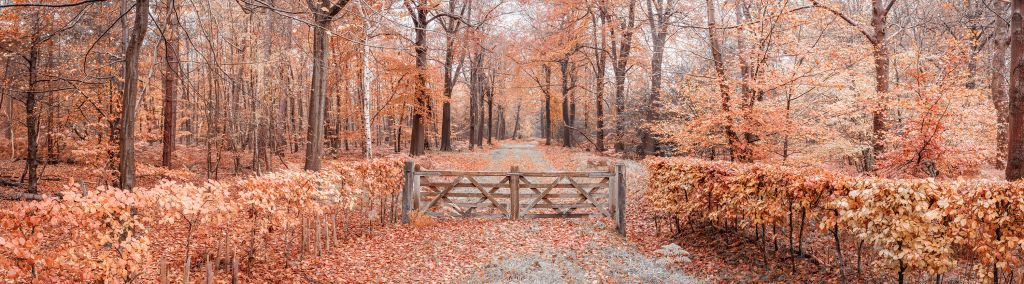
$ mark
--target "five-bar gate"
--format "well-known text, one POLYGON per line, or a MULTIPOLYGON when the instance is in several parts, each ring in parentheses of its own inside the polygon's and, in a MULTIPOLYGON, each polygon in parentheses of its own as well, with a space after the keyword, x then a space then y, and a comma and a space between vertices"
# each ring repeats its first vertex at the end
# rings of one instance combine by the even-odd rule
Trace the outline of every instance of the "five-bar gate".
POLYGON ((513 166, 508 172, 494 171, 463 171, 423 170, 411 161, 405 163, 405 183, 403 189, 402 217, 404 222, 408 222, 408 212, 417 212, 439 218, 505 218, 509 219, 552 218, 603 217, 614 218, 619 233, 625 236, 625 191, 624 166, 620 164, 611 167, 606 171, 580 172, 524 172, 513 166))

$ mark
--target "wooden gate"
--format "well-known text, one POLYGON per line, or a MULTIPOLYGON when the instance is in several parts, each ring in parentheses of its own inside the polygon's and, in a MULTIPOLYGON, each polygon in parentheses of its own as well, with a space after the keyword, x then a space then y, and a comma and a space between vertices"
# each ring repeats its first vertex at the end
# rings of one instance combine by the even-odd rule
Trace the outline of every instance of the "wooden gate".
POLYGON ((424 170, 409 160, 405 164, 405 183, 403 189, 402 217, 404 222, 408 222, 408 212, 417 212, 438 218, 503 218, 512 219, 602 217, 614 218, 619 234, 625 235, 625 191, 624 166, 620 164, 611 167, 606 171, 580 172, 523 172, 513 166, 508 172, 494 171, 462 171, 424 170))

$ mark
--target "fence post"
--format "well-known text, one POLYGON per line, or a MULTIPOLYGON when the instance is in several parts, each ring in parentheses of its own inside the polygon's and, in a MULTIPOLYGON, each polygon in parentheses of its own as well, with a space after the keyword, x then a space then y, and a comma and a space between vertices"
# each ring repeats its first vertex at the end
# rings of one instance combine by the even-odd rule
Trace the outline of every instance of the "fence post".
POLYGON ((205 264, 206 272, 206 279, 205 283, 207 284, 211 284, 215 283, 214 276, 214 269, 213 264, 210 259, 209 255, 207 255, 205 264))
POLYGON ((510 219, 514 220, 518 220, 520 215, 520 204, 519 177, 520 175, 518 166, 512 166, 509 173, 510 183, 510 219))
POLYGON ((625 169, 624 165, 620 163, 615 165, 615 169, 614 171, 616 183, 615 188, 616 188, 615 193, 616 194, 615 201, 616 202, 615 209, 615 219, 618 233, 623 236, 626 236, 625 217, 626 205, 625 207, 626 194, 626 190, 624 174, 625 169))
POLYGON ((161 255, 159 262, 159 283, 162 284, 169 284, 169 278, 168 274, 167 262, 164 255, 161 255))
POLYGON ((409 223, 409 212, 412 208, 413 198, 412 193, 413 189, 414 167, 414 161, 410 160, 405 162, 404 171, 404 176, 405 182, 403 186, 402 193, 402 216, 401 214, 402 223, 407 224, 409 223))

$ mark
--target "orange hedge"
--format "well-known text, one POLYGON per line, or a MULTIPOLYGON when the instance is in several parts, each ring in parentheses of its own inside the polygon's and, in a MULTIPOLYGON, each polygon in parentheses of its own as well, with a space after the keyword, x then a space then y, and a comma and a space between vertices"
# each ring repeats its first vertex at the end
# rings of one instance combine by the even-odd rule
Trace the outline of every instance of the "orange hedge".
MULTIPOLYGON (((369 211, 381 209, 378 200, 396 199, 402 183, 402 162, 398 158, 347 162, 329 166, 319 172, 283 171, 227 182, 213 181, 197 184, 162 181, 151 188, 137 188, 132 192, 111 188, 100 188, 82 196, 70 186, 60 199, 50 198, 40 201, 9 201, 0 210, 0 278, 17 282, 140 282, 155 269, 156 259, 169 254, 189 253, 180 244, 186 242, 190 245, 193 259, 200 260, 198 247, 214 250, 221 244, 232 242, 248 244, 247 248, 260 247, 270 248, 249 256, 258 261, 265 261, 274 255, 292 255, 297 248, 270 244, 295 239, 292 235, 307 236, 311 228, 325 228, 332 220, 328 215, 342 211, 369 211)), ((176 258, 169 260, 181 263, 186 260, 176 258)), ((171 269, 182 267, 176 264, 171 269)))
POLYGON ((941 274, 961 262, 974 261, 963 255, 971 255, 977 259, 975 267, 979 277, 991 281, 994 274, 993 266, 1003 269, 1020 263, 1024 234, 1024 183, 974 180, 940 181, 929 179, 885 179, 847 176, 818 169, 805 169, 757 163, 746 164, 685 158, 656 158, 645 161, 649 174, 649 199, 658 209, 674 214, 683 220, 736 224, 740 228, 782 224, 796 212, 821 229, 839 236, 837 229, 872 246, 887 266, 901 272, 912 270, 941 274), (973 254, 962 253, 956 250, 971 250, 973 254))

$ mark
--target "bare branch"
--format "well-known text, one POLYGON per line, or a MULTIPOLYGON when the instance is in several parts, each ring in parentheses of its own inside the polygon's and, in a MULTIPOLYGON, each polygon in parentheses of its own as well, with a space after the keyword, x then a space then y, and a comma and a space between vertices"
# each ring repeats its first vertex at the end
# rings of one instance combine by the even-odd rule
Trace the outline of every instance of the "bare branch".
MULTIPOLYGON (((816 0, 812 0, 812 6, 823 9, 835 15, 841 19, 854 28, 863 35, 864 35, 867 40, 873 44, 876 44, 876 39, 872 36, 863 28, 858 24, 841 12, 830 7, 823 5, 816 0)), ((895 0, 891 1, 895 3, 895 0)))
POLYGON ((55 8, 63 8, 74 7, 92 3, 103 2, 108 0, 83 0, 78 2, 61 4, 37 3, 20 3, 0 5, 0 9, 7 8, 19 8, 32 7, 55 8))

